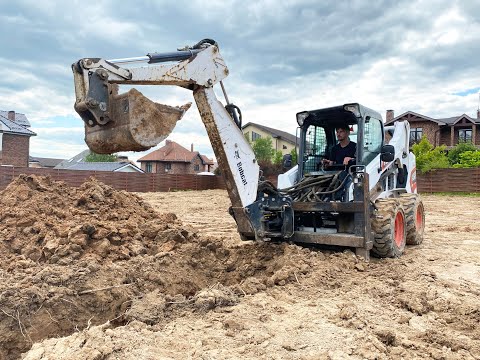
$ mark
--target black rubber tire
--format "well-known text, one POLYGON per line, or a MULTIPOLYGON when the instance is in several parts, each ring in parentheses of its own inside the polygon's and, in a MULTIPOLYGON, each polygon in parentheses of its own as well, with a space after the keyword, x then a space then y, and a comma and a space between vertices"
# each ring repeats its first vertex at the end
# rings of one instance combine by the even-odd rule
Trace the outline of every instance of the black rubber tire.
POLYGON ((406 218, 407 231, 406 244, 411 245, 418 245, 422 243, 424 238, 425 216, 424 207, 420 197, 418 194, 401 194, 399 199, 404 209, 406 218), (421 219, 416 219, 418 215, 421 219))
POLYGON ((380 199, 375 202, 377 210, 374 215, 371 223, 374 234, 374 239, 372 251, 373 255, 381 258, 396 257, 400 257, 403 253, 406 242, 406 222, 404 210, 399 200, 394 198, 388 198, 386 199, 380 199), (401 232, 400 236, 396 234, 396 222, 397 216, 400 216, 399 221, 402 221, 401 232), (401 240, 398 245, 395 240, 396 236, 399 236, 401 240))

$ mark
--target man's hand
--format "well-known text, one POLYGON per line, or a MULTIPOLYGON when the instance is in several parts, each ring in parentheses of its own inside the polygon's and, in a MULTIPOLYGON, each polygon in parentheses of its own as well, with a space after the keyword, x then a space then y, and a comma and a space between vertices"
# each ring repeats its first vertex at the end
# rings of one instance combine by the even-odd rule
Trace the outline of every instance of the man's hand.
POLYGON ((349 157, 345 157, 343 161, 343 165, 348 165, 349 162, 355 158, 349 157))
POLYGON ((335 163, 332 161, 327 159, 323 159, 322 162, 323 165, 328 167, 329 166, 333 165, 335 163))

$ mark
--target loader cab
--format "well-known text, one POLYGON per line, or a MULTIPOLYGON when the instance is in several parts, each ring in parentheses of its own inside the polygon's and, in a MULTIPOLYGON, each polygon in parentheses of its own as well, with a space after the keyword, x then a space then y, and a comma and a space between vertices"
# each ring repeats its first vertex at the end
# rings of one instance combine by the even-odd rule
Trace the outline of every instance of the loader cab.
POLYGON ((380 154, 384 139, 383 123, 380 114, 357 103, 310 111, 304 111, 297 114, 297 121, 300 127, 300 144, 299 171, 301 177, 332 171, 338 171, 346 168, 341 165, 336 165, 326 169, 321 167, 321 160, 330 156, 331 150, 337 142, 335 131, 337 127, 347 125, 350 129, 350 140, 357 144, 356 157, 356 165, 367 165, 380 154))

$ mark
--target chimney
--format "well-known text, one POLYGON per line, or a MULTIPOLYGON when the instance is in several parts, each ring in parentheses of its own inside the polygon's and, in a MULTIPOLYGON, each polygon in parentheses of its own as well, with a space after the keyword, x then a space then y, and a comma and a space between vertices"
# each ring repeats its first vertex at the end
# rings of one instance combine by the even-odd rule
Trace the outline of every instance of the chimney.
POLYGON ((480 109, 477 109, 477 119, 480 119, 480 109))
POLYGON ((12 121, 15 121, 15 111, 8 111, 8 119, 12 121))
POLYGON ((171 140, 166 140, 166 143, 165 144, 167 145, 171 143, 171 140))
POLYGON ((192 142, 191 147, 191 152, 195 151, 194 150, 194 145, 192 142))
POLYGON ((388 123, 394 119, 394 110, 387 110, 386 113, 386 123, 388 123))

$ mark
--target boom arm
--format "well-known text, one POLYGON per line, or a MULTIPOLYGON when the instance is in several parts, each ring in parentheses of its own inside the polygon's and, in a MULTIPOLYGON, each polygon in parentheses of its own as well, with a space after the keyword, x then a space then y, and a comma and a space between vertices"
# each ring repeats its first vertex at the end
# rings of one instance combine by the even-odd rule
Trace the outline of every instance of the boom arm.
POLYGON ((145 150, 159 143, 172 131, 175 124, 187 109, 188 105, 178 108, 153 103, 134 89, 125 94, 117 94, 118 84, 135 85, 176 85, 192 90, 202 120, 206 129, 221 171, 225 179, 233 210, 240 232, 248 236, 253 236, 254 232, 245 214, 244 208, 256 201, 259 175, 259 168, 252 149, 238 125, 215 95, 213 86, 223 80, 228 74, 228 70, 216 44, 201 41, 201 46, 181 51, 181 61, 172 63, 172 53, 148 55, 143 61, 149 60, 148 66, 132 67, 126 65, 139 61, 125 59, 109 61, 97 58, 84 58, 71 65, 74 75, 76 97, 75 108, 85 122, 86 142, 93 151, 102 152, 106 149, 110 152, 114 151, 145 150), (155 64, 151 62, 163 62, 155 64))

